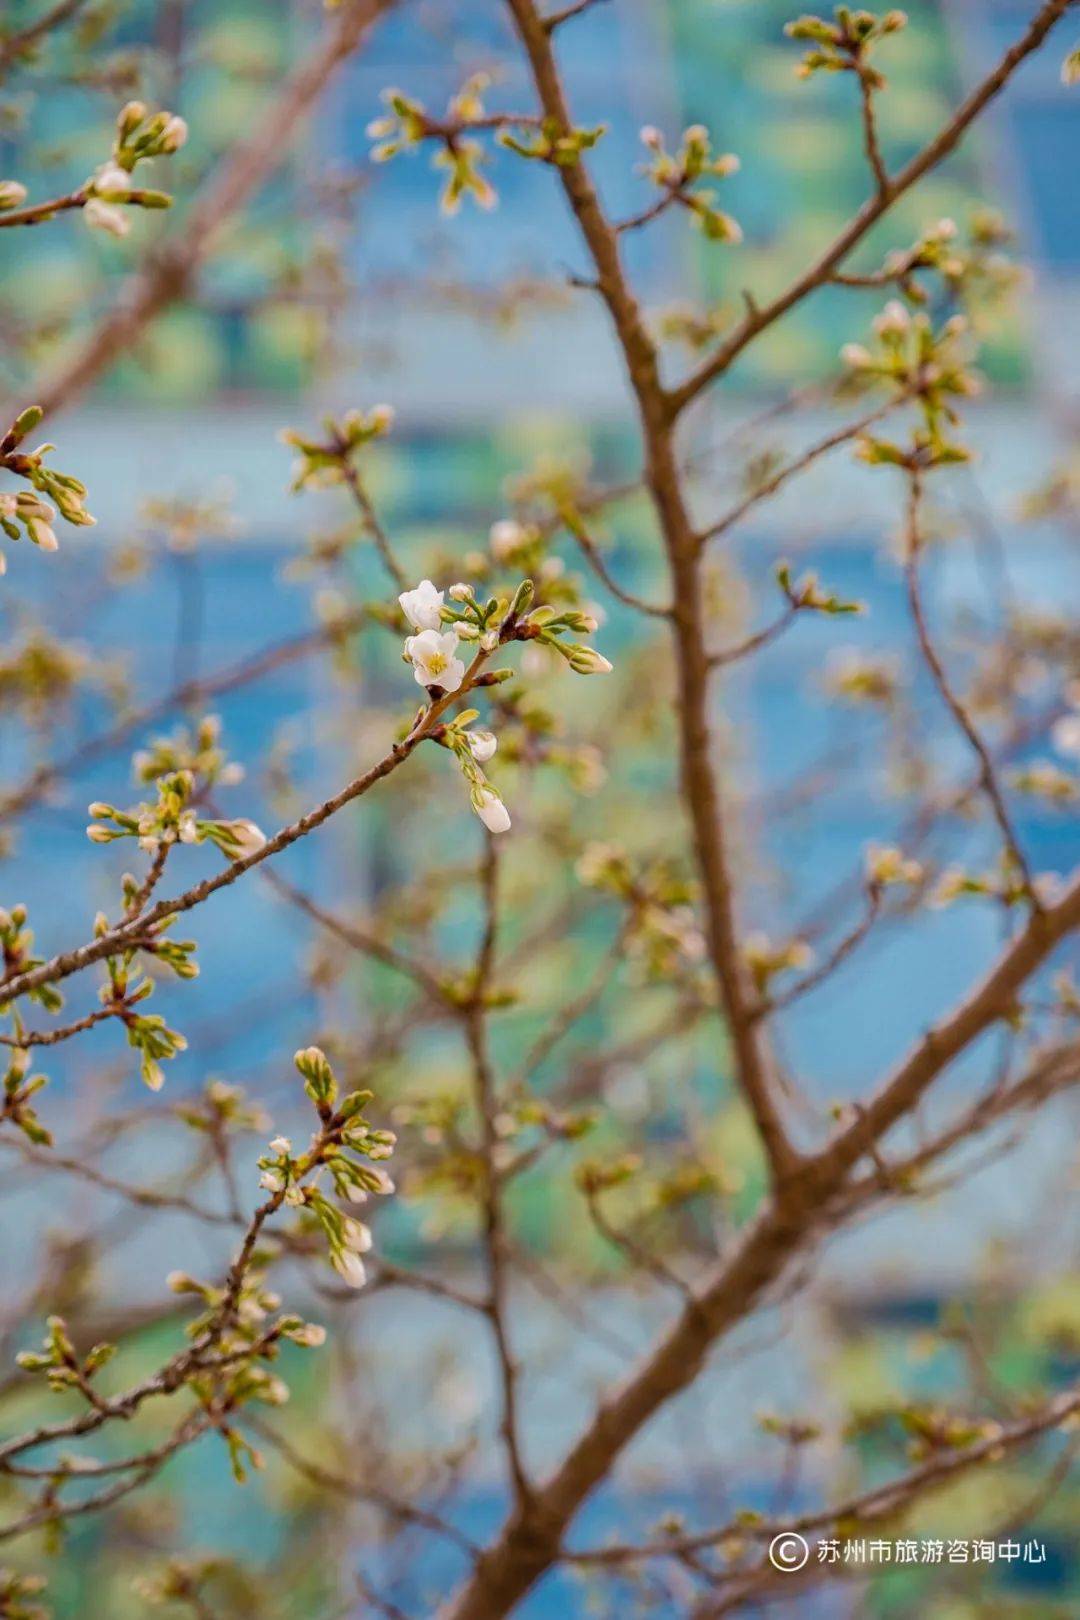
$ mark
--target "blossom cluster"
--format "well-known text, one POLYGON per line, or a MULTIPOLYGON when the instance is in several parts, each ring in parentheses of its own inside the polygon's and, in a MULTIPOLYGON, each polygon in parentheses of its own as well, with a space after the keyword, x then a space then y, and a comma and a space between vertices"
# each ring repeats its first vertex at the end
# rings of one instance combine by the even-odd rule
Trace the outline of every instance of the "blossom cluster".
MULTIPOLYGON (((512 599, 493 597, 481 603, 468 583, 457 582, 446 592, 438 590, 430 579, 423 579, 417 587, 399 594, 399 606, 414 632, 405 639, 402 658, 412 665, 415 679, 433 701, 458 692, 482 661, 510 640, 536 641, 555 649, 577 674, 608 673, 613 666, 591 646, 566 640, 566 632, 591 633, 599 626, 595 617, 575 609, 560 611, 546 603, 532 609, 534 586, 528 579, 520 584, 512 599), (462 645, 474 649, 473 663, 468 669, 461 653, 462 645)), ((480 716, 475 709, 463 712, 439 731, 436 739, 455 754, 469 788, 471 807, 491 833, 505 832, 512 823, 498 790, 491 784, 481 767, 494 756, 498 740, 490 730, 470 726, 480 716)), ((497 679, 509 672, 492 672, 497 679)))
POLYGON ((131 101, 125 105, 118 116, 112 153, 87 182, 88 197, 83 207, 83 220, 88 227, 118 237, 127 236, 131 227, 130 215, 124 209, 131 205, 152 209, 168 208, 173 200, 166 192, 133 186, 133 175, 138 163, 155 157, 174 154, 186 143, 189 128, 181 117, 165 110, 151 115, 142 101, 131 101))
POLYGON ((294 1062, 305 1083, 305 1090, 318 1112, 322 1128, 305 1153, 296 1153, 289 1138, 277 1135, 259 1161, 261 1187, 288 1207, 305 1212, 320 1226, 327 1241, 331 1265, 350 1286, 362 1287, 367 1278, 362 1256, 372 1248, 370 1227, 339 1209, 317 1184, 322 1171, 328 1174, 338 1197, 352 1204, 362 1204, 372 1195, 385 1196, 394 1192, 394 1183, 378 1163, 392 1156, 396 1138, 394 1132, 373 1128, 362 1114, 372 1095, 370 1091, 356 1090, 339 1099, 339 1086, 331 1066, 321 1048, 314 1046, 296 1052, 294 1062))
POLYGON ((666 149, 661 132, 653 125, 643 127, 640 132, 641 141, 653 155, 644 168, 645 175, 673 200, 690 212, 693 222, 709 240, 739 243, 744 233, 736 220, 715 206, 715 192, 708 188, 694 189, 704 177, 724 179, 737 172, 740 160, 733 154, 713 154, 709 132, 704 125, 696 124, 684 130, 678 152, 672 155, 666 149))
MULTIPOLYGON (((92 526, 96 521, 86 508, 87 488, 81 480, 47 465, 44 458, 55 447, 45 443, 32 452, 22 449, 24 439, 41 421, 44 413, 39 406, 31 406, 22 411, 0 441, 0 467, 27 482, 30 489, 0 493, 0 527, 10 540, 19 540, 22 531, 41 550, 53 552, 59 548, 54 526, 58 512, 70 524, 77 527, 92 526)), ((6 571, 6 559, 0 551, 0 575, 6 571)))
POLYGON ((878 342, 875 349, 852 342, 842 348, 841 357, 854 374, 869 381, 890 384, 899 396, 917 402, 923 422, 914 432, 910 449, 868 432, 857 440, 857 455, 868 463, 929 468, 969 460, 968 449, 948 437, 947 431, 959 421, 953 400, 970 398, 979 392, 982 380, 972 368, 968 344, 970 325, 966 315, 953 315, 937 329, 928 313, 912 314, 900 300, 893 299, 872 324, 878 342))

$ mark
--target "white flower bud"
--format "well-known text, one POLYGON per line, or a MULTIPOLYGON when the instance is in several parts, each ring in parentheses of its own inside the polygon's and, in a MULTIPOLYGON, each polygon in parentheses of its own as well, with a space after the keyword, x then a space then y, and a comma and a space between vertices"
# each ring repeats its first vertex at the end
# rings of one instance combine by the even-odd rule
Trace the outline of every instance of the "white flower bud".
POLYGON ((130 231, 130 220, 125 212, 113 204, 92 196, 85 204, 82 211, 84 221, 88 228, 100 230, 119 238, 125 237, 130 231))
POLYGON ((363 1223, 351 1217, 343 1217, 343 1240, 346 1247, 356 1253, 365 1253, 371 1250, 372 1244, 372 1235, 370 1229, 363 1223))
POLYGON ((485 763, 492 758, 496 751, 498 744, 496 736, 492 732, 482 729, 466 731, 466 739, 473 756, 476 761, 481 764, 485 763))
POLYGON ((474 810, 490 833, 499 834, 508 830, 511 825, 511 818, 501 798, 489 786, 479 789, 477 795, 472 801, 474 810))
POLYGON ((109 162, 99 169, 93 181, 93 188, 95 195, 108 201, 117 201, 128 197, 132 188, 132 177, 130 173, 115 162, 109 162))
POLYGON ((49 523, 37 518, 29 518, 26 522, 27 533, 33 542, 46 552, 55 552, 58 548, 59 544, 56 534, 49 523))
POLYGON ((349 1286, 356 1288, 362 1288, 366 1281, 366 1270, 359 1254, 350 1249, 335 1249, 331 1256, 331 1262, 334 1268, 349 1286))
POLYGON ((187 141, 189 132, 187 123, 183 118, 177 115, 172 115, 166 125, 161 137, 160 148, 163 153, 173 153, 180 149, 187 141))

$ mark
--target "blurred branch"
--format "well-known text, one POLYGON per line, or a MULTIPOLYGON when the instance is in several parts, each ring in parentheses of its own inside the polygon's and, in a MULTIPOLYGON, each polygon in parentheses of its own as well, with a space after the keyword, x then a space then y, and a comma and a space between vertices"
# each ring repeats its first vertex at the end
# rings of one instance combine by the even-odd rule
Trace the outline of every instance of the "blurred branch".
POLYGON ((490 994, 499 921, 499 860, 494 837, 485 831, 480 883, 483 908, 483 927, 472 979, 472 996, 461 1012, 472 1065, 474 1091, 481 1136, 481 1188, 483 1231, 488 1283, 487 1307, 503 1391, 500 1431, 506 1451, 516 1502, 521 1505, 531 1500, 533 1488, 526 1472, 521 1447, 519 1400, 519 1369, 510 1339, 508 1323, 507 1264, 509 1259, 502 1186, 498 1168, 499 1136, 496 1119, 498 1103, 487 1035, 487 999, 490 994))
POLYGON ((337 69, 362 43, 371 26, 396 0, 345 0, 323 40, 290 74, 275 101, 222 159, 192 206, 181 228, 159 248, 121 290, 115 306, 78 353, 55 374, 29 391, 47 415, 69 405, 136 343, 152 319, 187 293, 198 268, 214 249, 225 226, 287 158, 290 141, 315 106, 337 69))
POLYGON ((700 534, 699 541, 703 545, 731 529, 761 502, 773 496, 791 480, 833 449, 850 442, 863 434, 866 429, 899 407, 904 401, 904 395, 891 400, 854 422, 829 434, 792 460, 781 467, 763 483, 700 534))
POLYGON ((31 51, 47 37, 76 16, 87 0, 59 0, 35 22, 18 31, 0 37, 0 74, 7 70, 15 60, 31 51))
POLYGON ((1019 875, 1027 898, 1033 910, 1038 911, 1042 904, 1006 805, 990 752, 964 705, 954 691, 931 639, 923 606, 919 578, 919 560, 922 544, 920 525, 922 478, 918 469, 910 468, 908 475, 908 497, 905 536, 905 576, 910 609, 922 655, 939 694, 978 758, 981 785, 998 824, 1007 854, 1019 875))
POLYGON ((145 937, 156 924, 201 904, 212 894, 231 885, 245 873, 306 836, 394 772, 436 728, 446 710, 465 697, 482 678, 479 671, 487 656, 482 650, 476 656, 456 692, 445 692, 422 710, 405 738, 399 741, 374 766, 292 824, 286 826, 253 853, 232 862, 216 875, 205 879, 174 898, 159 901, 149 910, 111 929, 76 949, 60 954, 36 968, 0 980, 5 1001, 12 1001, 43 984, 57 982, 145 937))
POLYGON ((29 809, 50 786, 123 745, 136 731, 165 719, 173 711, 204 703, 254 682, 314 652, 333 646, 368 621, 367 609, 362 608, 331 623, 300 634, 227 667, 217 674, 185 682, 108 728, 86 739, 61 759, 38 766, 23 783, 0 798, 0 817, 7 821, 29 809))

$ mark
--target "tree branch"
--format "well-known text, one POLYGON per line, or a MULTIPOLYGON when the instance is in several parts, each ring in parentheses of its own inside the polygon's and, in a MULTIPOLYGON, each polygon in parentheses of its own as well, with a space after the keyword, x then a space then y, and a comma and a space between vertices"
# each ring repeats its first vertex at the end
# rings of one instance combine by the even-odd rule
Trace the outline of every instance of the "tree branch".
POLYGON ((998 96, 1022 62, 1034 52, 1077 0, 1048 0, 1039 9, 1028 28, 981 84, 963 101, 937 135, 887 182, 887 189, 871 198, 808 269, 768 304, 749 310, 741 323, 719 348, 669 396, 672 412, 677 415, 729 367, 752 341, 823 283, 893 204, 956 147, 966 131, 992 100, 998 96))
POLYGON ((336 70, 356 50, 375 21, 396 0, 346 0, 322 41, 287 79, 280 94, 251 130, 228 151, 190 210, 181 230, 171 237, 125 285, 111 314, 96 330, 81 350, 56 374, 31 391, 47 415, 71 403, 135 343, 151 320, 186 293, 199 266, 209 256, 228 221, 257 191, 286 158, 290 138, 313 109, 336 70))

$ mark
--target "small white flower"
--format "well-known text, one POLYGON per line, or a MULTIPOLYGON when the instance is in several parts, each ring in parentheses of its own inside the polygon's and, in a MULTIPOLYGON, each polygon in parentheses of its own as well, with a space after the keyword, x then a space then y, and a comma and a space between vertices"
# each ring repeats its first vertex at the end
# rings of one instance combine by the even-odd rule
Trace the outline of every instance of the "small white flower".
POLYGON ((498 742, 494 733, 483 729, 466 731, 466 739, 471 752, 474 758, 478 763, 483 764, 490 760, 497 750, 498 742))
POLYGON ((486 653, 491 653, 498 647, 498 634, 494 631, 486 631, 479 639, 479 643, 482 650, 486 653))
POLYGON ((651 149, 658 150, 662 143, 661 133, 655 125, 644 125, 639 132, 639 137, 642 143, 651 149))
POLYGON ((181 813, 178 819, 178 835, 179 841, 185 844, 193 844, 197 841, 198 831, 195 811, 187 810, 181 813))
POLYGON ((379 1195, 391 1195, 395 1190, 395 1184, 388 1174, 381 1170, 372 1170, 368 1169, 367 1174, 375 1179, 377 1184, 372 1190, 379 1195))
POLYGON ((262 1189, 272 1194, 276 1194, 284 1190, 286 1184, 284 1176, 277 1170, 267 1169, 260 1174, 259 1184, 262 1189))
POLYGON ((415 679, 422 687, 438 687, 447 692, 458 691, 466 672, 464 662, 456 656, 458 638, 454 632, 440 633, 433 629, 427 629, 405 641, 405 653, 413 664, 415 679))
POLYGON ((358 1254, 350 1249, 335 1249, 331 1256, 331 1264, 348 1285, 355 1288, 362 1288, 366 1281, 366 1272, 363 1262, 358 1254))
POLYGON ((463 582, 459 582, 452 585, 447 593, 452 600, 460 602, 465 602, 471 600, 473 593, 471 587, 467 584, 463 582))
POLYGON ((272 1139, 269 1145, 270 1149, 276 1154, 281 1155, 287 1155, 291 1153, 292 1149, 292 1145, 290 1139, 284 1136, 280 1135, 272 1139))
POLYGON ((126 236, 131 229, 130 220, 122 209, 100 198, 92 197, 85 204, 82 211, 85 224, 91 229, 101 230, 118 238, 126 236))
POLYGON ((442 625, 441 614, 444 598, 442 592, 438 591, 430 580, 424 579, 414 590, 403 592, 399 597, 399 602, 407 619, 418 632, 439 631, 442 625))
POLYGON ((504 803, 494 790, 486 786, 479 790, 477 795, 472 801, 474 810, 489 832, 497 834, 507 831, 511 825, 511 819, 504 803))
POLYGON ((93 182, 93 187, 95 195, 108 201, 117 201, 127 197, 132 190, 132 175, 115 162, 108 162, 98 170, 93 182))

